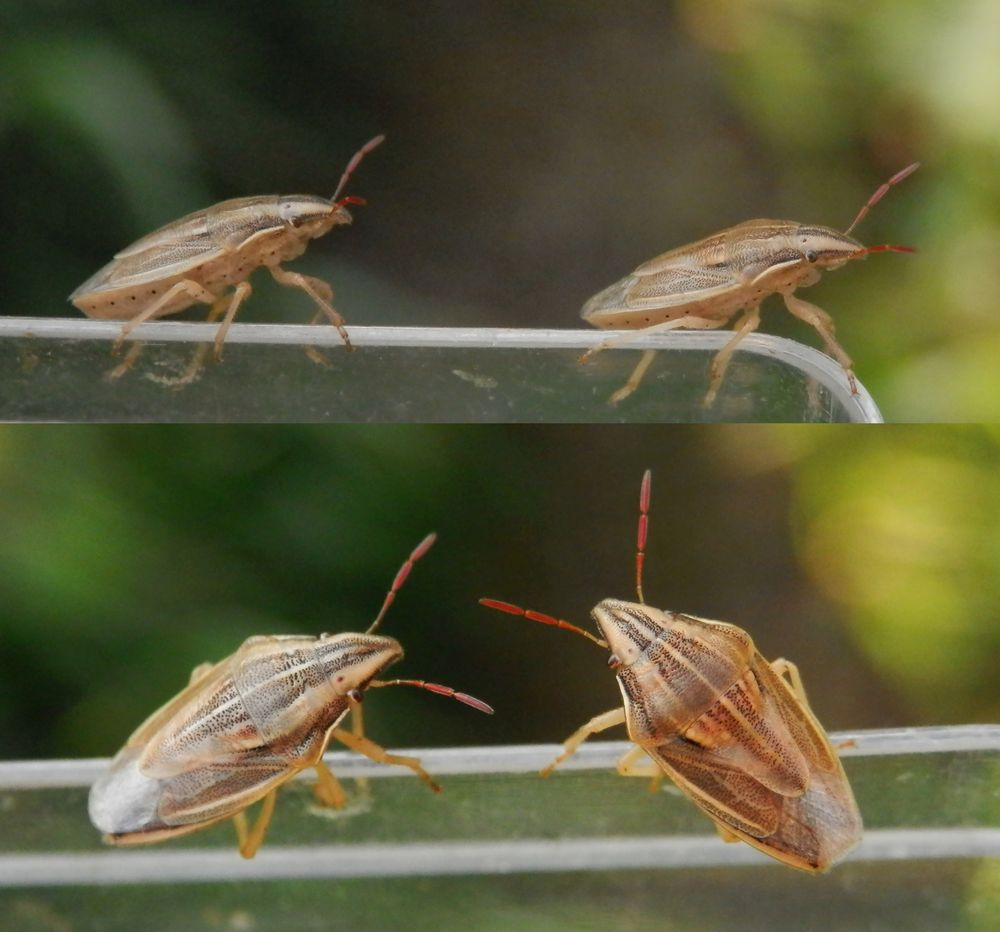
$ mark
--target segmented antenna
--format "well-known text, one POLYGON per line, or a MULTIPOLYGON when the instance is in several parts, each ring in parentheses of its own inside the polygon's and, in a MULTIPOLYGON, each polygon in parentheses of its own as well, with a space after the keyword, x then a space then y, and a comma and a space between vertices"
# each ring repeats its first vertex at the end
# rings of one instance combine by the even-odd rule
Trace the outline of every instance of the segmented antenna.
POLYGON ((567 630, 582 636, 604 648, 608 648, 608 643, 587 631, 564 620, 531 610, 525 609, 507 602, 482 597, 478 602, 483 606, 544 624, 553 626, 567 630))
POLYGON ((639 604, 645 604, 642 585, 642 576, 644 564, 648 529, 648 513, 650 505, 651 491, 651 469, 646 469, 641 482, 637 536, 636 571, 636 588, 639 604))
POLYGON ((364 157, 378 146, 385 140, 385 136, 381 134, 372 139, 360 148, 350 160, 341 177, 337 187, 330 201, 337 202, 338 206, 349 203, 365 203, 362 199, 346 198, 338 202, 337 199, 347 181, 364 157))
MULTIPOLYGON (((880 186, 862 207, 853 221, 845 231, 845 235, 849 235, 871 208, 883 198, 890 188, 910 175, 920 167, 920 162, 915 162, 898 172, 880 186)), ((873 248, 866 250, 867 252, 878 251, 915 251, 904 247, 890 247, 873 248)))
POLYGON ((389 681, 371 680, 367 687, 374 688, 393 686, 413 686, 427 690, 434 693, 455 699, 473 708, 486 714, 494 714, 494 709, 487 703, 471 695, 457 691, 450 687, 421 680, 405 679, 396 679, 389 681))
POLYGON ((432 532, 420 542, 400 568, 387 593, 381 608, 376 617, 365 633, 372 634, 379 626, 401 587, 405 582, 415 563, 424 556, 436 540, 436 533, 432 532))

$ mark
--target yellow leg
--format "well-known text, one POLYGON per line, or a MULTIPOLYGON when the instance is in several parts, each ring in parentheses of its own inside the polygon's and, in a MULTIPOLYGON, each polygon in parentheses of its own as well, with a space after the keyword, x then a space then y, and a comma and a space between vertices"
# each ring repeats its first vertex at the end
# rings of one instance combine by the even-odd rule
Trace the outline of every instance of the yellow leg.
POLYGON ((540 772, 541 776, 548 777, 555 768, 574 754, 582 743, 590 736, 617 725, 625 722, 625 708, 616 708, 593 718, 580 727, 563 742, 564 751, 540 772))
POLYGON ((656 350, 646 350, 626 383, 609 397, 608 404, 615 405, 629 396, 636 390, 649 367, 655 358, 656 350))
POLYGON ((783 295, 786 306, 790 313, 813 326, 821 336, 828 352, 839 362, 846 372, 852 394, 857 394, 857 389, 852 360, 834 337, 834 324, 829 315, 817 306, 788 293, 783 295))
POLYGON ((143 352, 145 344, 138 342, 131 346, 122 362, 107 372, 104 377, 108 381, 115 381, 119 379, 129 371, 135 364, 143 352))
POLYGON ((663 332, 678 329, 716 329, 723 326, 728 322, 728 318, 718 319, 711 319, 688 316, 665 321, 645 327, 637 329, 633 332, 609 337, 587 350, 579 359, 579 363, 584 363, 591 357, 597 353, 632 339, 636 335, 663 332))
POLYGON ((733 354, 739 343, 750 333, 757 329, 760 322, 759 307, 755 307, 746 312, 737 324, 734 336, 713 359, 710 368, 710 385, 703 403, 705 407, 710 407, 714 402, 733 354))
POLYGON ((391 754, 379 745, 367 738, 359 736, 339 728, 335 728, 331 734, 347 747, 379 763, 403 766, 412 770, 434 792, 441 792, 440 788, 422 767, 418 759, 400 755, 391 754))
MULTIPOLYGON (((225 316, 219 327, 214 343, 214 353, 216 361, 221 361, 222 357, 224 340, 227 332, 233 321, 240 306, 252 292, 251 286, 245 280, 237 284, 230 298, 225 316)), ((211 314, 216 315, 215 306, 211 314)))
POLYGON ((713 821, 717 832, 723 841, 727 843, 734 843, 742 840, 739 836, 735 834, 730 830, 722 825, 723 824, 714 820, 713 821))
POLYGON ((278 265, 268 266, 272 275, 279 283, 291 287, 298 287, 307 293, 318 306, 330 322, 338 331, 348 351, 353 348, 344 326, 344 319, 333 307, 331 302, 333 293, 331 286, 320 279, 294 272, 289 272, 278 265))
POLYGON ((122 326, 122 330, 112 349, 113 354, 119 352, 125 339, 134 328, 156 316, 161 309, 166 306, 177 296, 186 293, 193 299, 211 305, 219 299, 198 283, 189 279, 183 279, 172 286, 162 295, 134 317, 122 326))
POLYGON ((273 813, 276 797, 276 790, 271 790, 263 799, 262 807, 252 828, 248 831, 246 818, 244 812, 237 813, 233 818, 237 836, 239 851, 242 857, 248 859, 253 858, 263 841, 273 813))
POLYGON ((320 760, 314 765, 318 780, 313 791, 315 797, 320 804, 334 808, 341 808, 346 804, 347 796, 340 783, 330 769, 320 760))
POLYGON ((629 750, 617 763, 616 768, 620 775, 628 777, 644 777, 650 780, 648 788, 649 792, 653 793, 657 792, 664 777, 663 771, 648 756, 642 748, 637 745, 629 750))
MULTIPOLYGON (((148 376, 159 384, 178 389, 182 388, 198 380, 204 368, 208 349, 208 344, 198 344, 194 350, 187 366, 182 374, 176 377, 148 376)), ((235 299, 236 293, 229 295, 225 295, 213 304, 206 319, 206 323, 214 323, 222 314, 224 309, 228 307, 234 317, 236 308, 240 304, 235 299)), ((228 328, 228 324, 224 323, 216 337, 216 350, 220 347, 219 340, 228 328)), ((249 285, 242 283, 246 287, 249 294, 249 285)), ((230 324, 232 318, 227 314, 230 324)), ((220 353, 216 359, 222 358, 220 353)))
POLYGON ((771 668, 778 676, 783 677, 789 682, 795 695, 807 708, 811 709, 798 668, 795 664, 782 658, 778 658, 770 663, 771 668))
MULTIPOLYGON (((359 739, 364 737, 363 705, 361 703, 350 701, 351 717, 351 733, 359 739)), ((367 777, 361 776, 354 779, 355 785, 360 794, 365 795, 369 794, 369 782, 367 777)))

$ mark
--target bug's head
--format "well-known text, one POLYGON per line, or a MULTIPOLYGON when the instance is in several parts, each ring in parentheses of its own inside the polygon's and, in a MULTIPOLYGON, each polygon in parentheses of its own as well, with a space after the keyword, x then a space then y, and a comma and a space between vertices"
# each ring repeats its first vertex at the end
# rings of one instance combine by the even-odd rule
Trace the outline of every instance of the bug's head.
POLYGON ((800 252, 805 263, 813 266, 819 271, 836 269, 853 259, 860 259, 870 253, 887 251, 909 253, 916 251, 911 247, 889 244, 866 247, 849 235, 875 204, 879 202, 891 188, 910 175, 919 167, 919 163, 913 163, 895 174, 877 189, 864 205, 844 232, 840 232, 827 227, 798 225, 793 237, 793 248, 800 252))
POLYGON ((403 656, 402 646, 395 639, 381 635, 361 634, 322 635, 318 640, 316 647, 327 676, 334 685, 337 693, 345 696, 355 691, 363 692, 371 680, 403 656))
POLYGON ((867 247, 847 234, 829 228, 802 224, 798 226, 792 239, 793 247, 800 253, 804 265, 810 266, 820 272, 839 268, 849 261, 862 258, 870 253, 879 252, 889 252, 912 253, 916 251, 913 247, 891 244, 883 244, 867 247))
POLYGON ((792 238, 792 246, 800 255, 804 265, 813 267, 820 271, 837 269, 852 259, 864 254, 865 247, 859 242, 846 234, 829 228, 802 224, 797 227, 792 238))
POLYGON ((335 226, 348 225, 352 222, 352 218, 345 205, 349 203, 357 203, 361 199, 351 198, 344 198, 340 201, 331 201, 321 197, 312 195, 290 195, 279 198, 278 208, 281 219, 304 239, 319 238, 335 226))
POLYGON ((630 602, 614 599, 604 599, 592 610, 591 614, 610 650, 609 665, 612 669, 630 666, 642 657, 655 640, 661 639, 667 629, 662 620, 663 612, 641 603, 630 602))

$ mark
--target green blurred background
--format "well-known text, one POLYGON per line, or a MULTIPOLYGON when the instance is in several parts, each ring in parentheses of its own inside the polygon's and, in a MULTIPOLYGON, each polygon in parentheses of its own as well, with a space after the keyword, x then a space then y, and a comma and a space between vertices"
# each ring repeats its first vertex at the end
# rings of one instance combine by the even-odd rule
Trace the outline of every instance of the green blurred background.
POLYGON ((559 741, 587 718, 621 702, 603 653, 573 635, 480 608, 479 596, 502 598, 589 626, 588 610, 603 597, 633 598, 638 487, 643 468, 653 468, 653 501, 646 579, 646 598, 654 605, 737 623, 749 631, 764 655, 797 661, 820 719, 831 729, 998 720, 1000 553, 1000 429, 979 427, 816 428, 354 427, 199 428, 90 426, 0 428, 0 747, 4 758, 96 756, 112 753, 143 718, 182 687, 195 664, 222 658, 252 634, 359 630, 368 625, 400 563, 426 532, 437 529, 441 539, 412 574, 384 626, 408 651, 392 673, 447 683, 494 703, 493 719, 417 690, 383 690, 369 695, 367 723, 375 739, 397 746, 559 741))
MULTIPOLYGON (((831 276, 807 295, 833 315, 859 374, 890 420, 996 420, 1000 415, 1000 339, 995 299, 1000 287, 1000 6, 993 0, 898 0, 866 5, 836 0, 732 0, 609 4, 312 2, 183 5, 157 0, 136 4, 34 0, 0 7, 0 209, 4 232, 0 271, 7 314, 74 314, 64 297, 117 250, 155 227, 223 198, 268 192, 331 193, 347 159, 363 141, 383 131, 389 142, 363 165, 351 187, 370 201, 353 227, 316 244, 294 267, 333 280, 347 320, 363 324, 579 326, 578 309, 587 297, 656 254, 750 217, 777 216, 844 228, 877 184, 914 159, 924 166, 877 207, 858 232, 864 241, 914 244, 918 255, 878 255, 831 276)), ((311 312, 304 298, 263 280, 243 320, 304 320, 311 312)), ((818 346, 818 336, 772 301, 766 306, 765 329, 818 346)))

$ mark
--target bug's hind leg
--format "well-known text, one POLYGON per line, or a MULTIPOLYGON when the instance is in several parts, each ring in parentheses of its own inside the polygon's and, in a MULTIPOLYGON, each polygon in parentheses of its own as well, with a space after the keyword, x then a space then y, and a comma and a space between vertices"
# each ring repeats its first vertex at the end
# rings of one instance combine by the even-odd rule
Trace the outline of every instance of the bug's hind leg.
POLYGON ((750 333, 756 330, 760 323, 759 306, 746 311, 737 323, 734 336, 714 357, 710 366, 710 384, 703 403, 705 407, 710 407, 714 402, 734 352, 740 342, 750 333))
POLYGON ((287 286, 300 288, 310 296, 330 322, 338 331, 345 346, 349 351, 353 348, 344 325, 344 319, 332 306, 333 291, 330 285, 320 279, 295 272, 290 272, 276 264, 267 266, 273 277, 280 283, 287 286))
MULTIPOLYGON (((221 360, 221 349, 226 333, 234 318, 239 307, 252 291, 247 282, 241 282, 235 288, 234 292, 225 295, 214 302, 206 319, 206 323, 214 323, 226 311, 225 318, 218 331, 214 343, 216 361, 221 360)), ((180 376, 171 377, 147 375, 151 380, 168 387, 180 389, 197 381, 205 367, 205 362, 208 352, 209 344, 198 344, 192 354, 188 364, 180 376)))
POLYGON ((153 318, 174 299, 182 294, 186 293, 194 300, 211 305, 218 301, 218 296, 214 295, 198 283, 190 279, 184 279, 177 282, 154 301, 123 325, 121 332, 114 344, 112 350, 113 355, 120 352, 122 345, 129 334, 138 326, 153 318))
POLYGON ((273 813, 276 799, 276 789, 272 789, 264 798, 261 809, 252 828, 248 830, 246 816, 242 811, 233 816, 234 825, 236 830, 239 850, 242 857, 246 859, 253 858, 263 841, 273 813))
POLYGON ((563 742, 564 751, 540 772, 541 776, 546 777, 561 763, 571 757, 590 736, 625 722, 625 708, 616 708, 592 718, 573 733, 563 742))
MULTIPOLYGON (((646 327, 632 333, 623 334, 605 339, 589 349, 579 357, 578 362, 582 364, 597 353, 631 339, 638 333, 645 334, 680 329, 717 329, 727 324, 727 319, 714 319, 694 317, 683 317, 646 327)), ((655 350, 647 350, 625 384, 610 396, 609 404, 616 405, 630 395, 637 389, 654 358, 655 350)))
POLYGON ((795 296, 791 293, 785 293, 783 297, 787 308, 790 313, 814 327, 823 339, 827 352, 835 358, 846 372, 852 396, 858 393, 851 359, 835 338, 834 333, 835 327, 832 319, 825 311, 813 304, 795 296))
POLYGON ((621 776, 646 778, 650 781, 648 787, 649 792, 656 792, 664 777, 664 772, 649 757, 641 747, 635 746, 628 751, 616 764, 617 771, 621 776))

